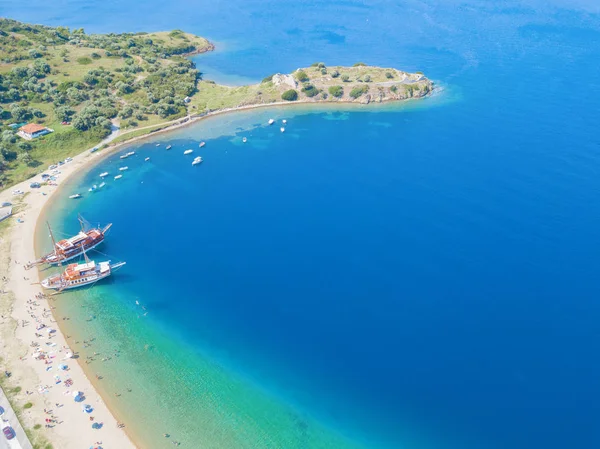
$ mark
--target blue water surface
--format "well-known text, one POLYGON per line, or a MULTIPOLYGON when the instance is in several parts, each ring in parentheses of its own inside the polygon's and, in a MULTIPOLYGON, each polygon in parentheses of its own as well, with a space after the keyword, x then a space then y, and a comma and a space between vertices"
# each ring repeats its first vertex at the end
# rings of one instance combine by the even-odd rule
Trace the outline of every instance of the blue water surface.
MULTIPOLYGON (((81 204, 87 216, 116 222, 106 249, 129 263, 117 288, 126 295, 143 297, 153 311, 160 311, 156 323, 192 345, 206 346, 266 389, 334 424, 340 431, 386 447, 406 447, 402 436, 407 427, 443 447, 512 448, 600 447, 599 282, 600 168, 597 126, 600 115, 600 12, 597 2, 536 1, 486 2, 347 1, 290 3, 273 1, 157 2, 73 1, 16 3, 1 0, 2 15, 28 21, 85 28, 88 32, 133 31, 180 28, 215 39, 222 51, 194 58, 207 77, 235 84, 320 61, 332 64, 366 63, 425 71, 453 101, 427 100, 423 108, 392 110, 321 111, 292 115, 285 135, 264 125, 265 113, 257 113, 252 130, 208 140, 202 167, 192 167, 180 153, 203 139, 201 127, 173 135, 174 154, 156 150, 153 142, 140 147, 123 182, 81 204), (251 133, 249 144, 241 145, 240 138, 251 133), (141 160, 151 154, 151 167, 141 160)), ((103 165, 116 171, 115 158, 103 165)))

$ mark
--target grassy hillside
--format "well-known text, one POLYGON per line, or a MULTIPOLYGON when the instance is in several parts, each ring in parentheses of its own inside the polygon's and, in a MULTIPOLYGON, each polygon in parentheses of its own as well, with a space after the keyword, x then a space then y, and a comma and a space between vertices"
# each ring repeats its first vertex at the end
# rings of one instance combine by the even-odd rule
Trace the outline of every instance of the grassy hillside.
POLYGON ((96 144, 110 132, 111 124, 117 124, 124 129, 133 129, 181 117, 188 112, 183 98, 194 94, 200 73, 185 55, 212 50, 213 46, 205 39, 177 30, 169 32, 87 35, 84 31, 25 24, 7 19, 0 20, 0 187, 28 178, 48 165, 96 144), (53 129, 55 133, 27 142, 16 136, 9 123, 38 123, 53 129))

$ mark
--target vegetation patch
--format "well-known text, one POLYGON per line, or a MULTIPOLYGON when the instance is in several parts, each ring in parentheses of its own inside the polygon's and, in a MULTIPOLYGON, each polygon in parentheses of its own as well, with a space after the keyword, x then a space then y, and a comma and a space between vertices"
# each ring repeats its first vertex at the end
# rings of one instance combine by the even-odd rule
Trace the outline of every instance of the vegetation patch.
POLYGON ((349 94, 350 98, 356 99, 364 94, 368 92, 368 86, 359 86, 361 87, 356 87, 351 90, 349 94))
POLYGON ((309 80, 309 78, 305 71, 301 70, 299 70, 295 72, 295 78, 300 82, 305 82, 309 80))
POLYGON ((285 91, 281 96, 282 99, 286 101, 296 101, 298 97, 298 92, 295 90, 294 89, 290 89, 290 90, 285 91))
POLYGON ((344 92, 344 90, 342 86, 330 86, 328 90, 331 95, 337 98, 341 98, 343 96, 344 92))
POLYGON ((315 86, 310 84, 306 84, 302 89, 302 92, 308 97, 313 97, 317 95, 318 95, 319 91, 315 86))

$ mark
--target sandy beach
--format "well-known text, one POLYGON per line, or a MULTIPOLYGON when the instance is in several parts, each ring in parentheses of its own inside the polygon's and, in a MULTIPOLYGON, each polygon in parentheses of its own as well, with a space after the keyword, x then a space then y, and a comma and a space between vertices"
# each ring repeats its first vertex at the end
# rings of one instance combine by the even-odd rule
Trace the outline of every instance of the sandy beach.
MULTIPOLYGON (((40 296, 39 273, 37 269, 25 270, 24 264, 35 259, 34 238, 37 221, 44 207, 56 192, 59 187, 43 186, 39 189, 30 189, 27 181, 0 193, 0 201, 10 201, 17 206, 18 211, 11 221, 9 228, 4 230, 0 243, 2 257, 1 266, 2 278, 0 283, 2 310, 0 325, 3 368, 12 373, 5 385, 11 388, 20 387, 21 391, 15 397, 17 408, 23 409, 24 404, 33 403, 32 407, 22 411, 22 424, 30 430, 38 423, 43 427, 32 431, 34 435, 42 435, 57 448, 73 449, 92 446, 101 442, 103 448, 131 448, 135 447, 94 389, 76 360, 67 356, 70 352, 69 339, 62 334, 52 313, 52 300, 40 296), (30 192, 21 200, 10 192, 16 189, 30 192), (74 401, 73 392, 82 392, 84 399, 80 402, 74 401), (83 404, 89 404, 94 410, 90 413, 84 413, 83 404), (102 425, 101 429, 92 429, 94 422, 102 425), (22 223, 16 222, 17 217, 21 219, 22 223)), ((88 153, 79 155, 70 163, 61 167, 60 183, 85 165, 97 160, 88 153)))

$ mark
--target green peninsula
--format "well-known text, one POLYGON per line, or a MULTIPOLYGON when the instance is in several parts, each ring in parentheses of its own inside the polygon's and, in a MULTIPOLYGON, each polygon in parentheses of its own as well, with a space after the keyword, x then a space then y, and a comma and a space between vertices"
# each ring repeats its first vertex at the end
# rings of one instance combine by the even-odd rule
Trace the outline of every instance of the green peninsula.
POLYGON ((106 137, 119 135, 115 141, 123 141, 214 112, 236 108, 280 103, 307 102, 354 102, 363 104, 423 97, 432 91, 434 84, 421 73, 409 73, 394 69, 374 67, 359 63, 351 67, 329 67, 320 62, 288 74, 275 74, 254 85, 235 87, 224 86, 205 79, 188 56, 214 50, 214 45, 205 39, 179 30, 152 33, 86 34, 83 29, 25 24, 11 19, 0 19, 0 189, 32 177, 51 164, 101 143, 106 137))

